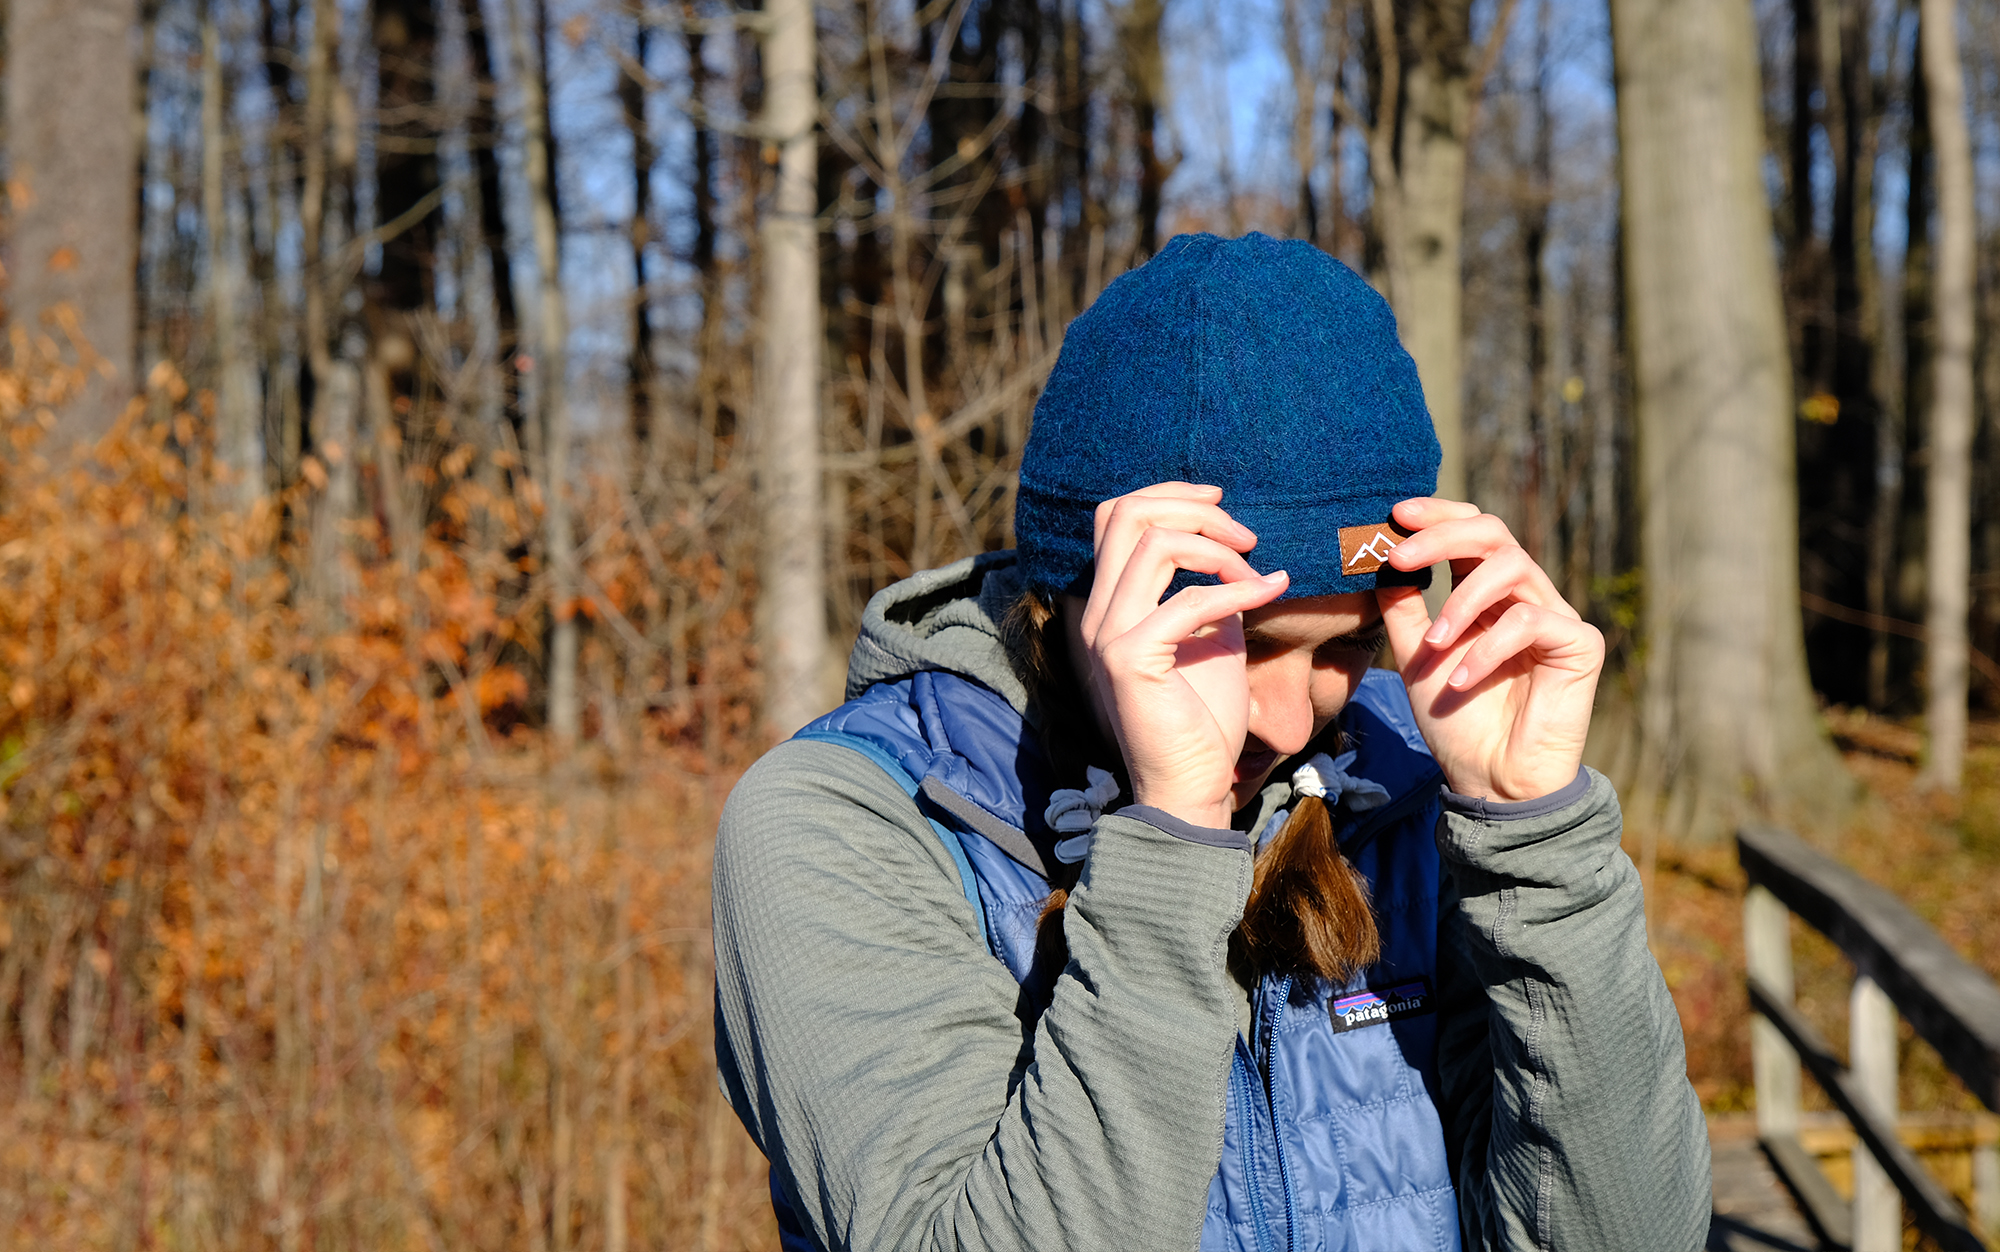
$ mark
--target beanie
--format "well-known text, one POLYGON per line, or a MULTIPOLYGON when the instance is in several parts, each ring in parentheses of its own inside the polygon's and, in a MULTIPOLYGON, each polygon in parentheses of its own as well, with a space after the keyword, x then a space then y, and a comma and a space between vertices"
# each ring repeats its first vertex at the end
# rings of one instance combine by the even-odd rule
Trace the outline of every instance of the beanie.
MULTIPOLYGON (((1093 562, 1093 513, 1099 503, 1158 482, 1176 480, 1222 487, 1221 507, 1259 537, 1247 561, 1260 572, 1289 571, 1286 598, 1338 594, 1391 585, 1428 585, 1429 571, 1398 572, 1381 560, 1404 533, 1389 522, 1397 501, 1433 493, 1441 454, 1412 360, 1399 342, 1391 308, 1361 277, 1312 245, 1254 234, 1230 241, 1206 234, 1177 236, 1146 264, 1117 278, 1070 326, 1036 410, 1021 469, 1015 520, 1018 559, 1030 589, 1087 596, 1093 562)), ((1217 580, 1182 571, 1173 587, 1217 580)))

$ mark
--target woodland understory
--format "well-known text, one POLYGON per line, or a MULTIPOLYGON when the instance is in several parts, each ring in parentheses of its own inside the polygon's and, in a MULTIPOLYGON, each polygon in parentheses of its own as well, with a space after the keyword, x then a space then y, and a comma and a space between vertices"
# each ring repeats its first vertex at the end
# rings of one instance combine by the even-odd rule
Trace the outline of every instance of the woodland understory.
MULTIPOLYGON (((771 740, 832 703, 867 597, 906 574, 1009 545, 1018 459, 1068 322, 1182 230, 1306 239, 1369 278, 1394 306, 1446 450, 1440 486, 1500 516, 1611 646, 1591 758, 1620 782, 1655 947, 1683 1018, 1692 1080, 1711 1112, 1742 1109, 1749 1077, 1732 821, 1776 817, 1909 901, 1972 960, 2000 964, 2000 9, 1938 0, 880 0, 11 0, 3 51, 7 359, 0 390, 0 1244, 73 1248, 738 1248, 772 1243, 765 1168, 715 1084, 708 848, 728 786, 771 740), (1941 64, 1962 69, 1957 106, 1933 103, 1941 64)), ((1827 945, 1799 940, 1801 1005, 1837 1038, 1848 972, 1827 945)), ((1905 1109, 1967 1105, 1933 1056, 1904 1048, 1905 1109)))

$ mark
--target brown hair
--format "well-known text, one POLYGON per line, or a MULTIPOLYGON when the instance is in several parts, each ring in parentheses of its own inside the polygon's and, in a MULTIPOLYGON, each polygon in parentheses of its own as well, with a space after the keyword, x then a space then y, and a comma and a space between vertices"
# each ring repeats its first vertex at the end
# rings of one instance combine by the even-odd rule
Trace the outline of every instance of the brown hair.
MULTIPOLYGON (((1232 969, 1246 982, 1266 973, 1316 976, 1341 984, 1380 957, 1380 940, 1366 882, 1342 856, 1333 838, 1331 816, 1321 798, 1300 796, 1280 832, 1258 853, 1243 917, 1230 939, 1229 958, 1232 969)), ((1067 649, 1052 605, 1033 592, 1026 592, 1012 604, 1000 624, 1001 638, 1042 717, 1044 745, 1059 774, 1080 773, 1092 756, 1116 751, 1098 743, 1093 715, 1080 705, 1067 671, 1067 649)), ((1062 926, 1063 908, 1083 866, 1062 866, 1042 913, 1038 929, 1036 966, 1058 970, 1068 957, 1062 926)))

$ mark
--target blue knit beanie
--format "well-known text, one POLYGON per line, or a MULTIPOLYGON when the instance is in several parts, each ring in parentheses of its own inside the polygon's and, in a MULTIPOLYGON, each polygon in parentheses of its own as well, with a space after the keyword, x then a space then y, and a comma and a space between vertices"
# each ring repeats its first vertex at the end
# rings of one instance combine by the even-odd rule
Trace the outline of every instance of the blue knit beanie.
MULTIPOLYGON (((1252 235, 1232 241, 1202 234, 1175 237, 1147 264, 1118 278, 1071 325, 1036 411, 1021 470, 1015 520, 1018 557, 1029 586, 1037 591, 1088 595, 1093 561, 1093 513, 1098 503, 1158 482, 1176 480, 1222 487, 1222 507, 1259 536, 1248 560, 1258 571, 1289 570, 1288 598, 1346 593, 1386 585, 1427 585, 1428 570, 1404 574, 1379 561, 1402 532, 1387 528, 1394 503, 1434 492, 1440 452, 1413 362, 1399 342, 1390 307, 1361 277, 1308 243, 1252 235)), ((1215 579, 1182 573, 1174 587, 1215 579)))

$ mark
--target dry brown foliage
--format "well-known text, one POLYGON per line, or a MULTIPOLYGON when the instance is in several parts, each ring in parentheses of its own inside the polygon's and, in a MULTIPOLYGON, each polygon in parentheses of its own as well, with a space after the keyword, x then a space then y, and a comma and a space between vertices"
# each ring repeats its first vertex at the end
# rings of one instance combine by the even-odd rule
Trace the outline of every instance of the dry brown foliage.
POLYGON ((90 457, 51 466, 34 445, 66 382, 0 374, 0 412, 15 443, 0 470, 0 1210, 10 1246, 216 1248, 734 1248, 772 1243, 762 1161, 716 1090, 710 1038, 709 842, 729 760, 751 710, 744 597, 717 562, 637 523, 612 483, 578 501, 588 574, 576 611, 594 619, 582 669, 592 705, 589 747, 564 755, 519 722, 546 609, 534 578, 532 500, 498 495, 473 449, 448 454, 413 487, 438 501, 418 550, 393 553, 383 525, 350 526, 337 602, 292 578, 313 495, 264 500, 246 515, 222 511, 197 417, 172 411, 178 383, 166 374, 90 457))

